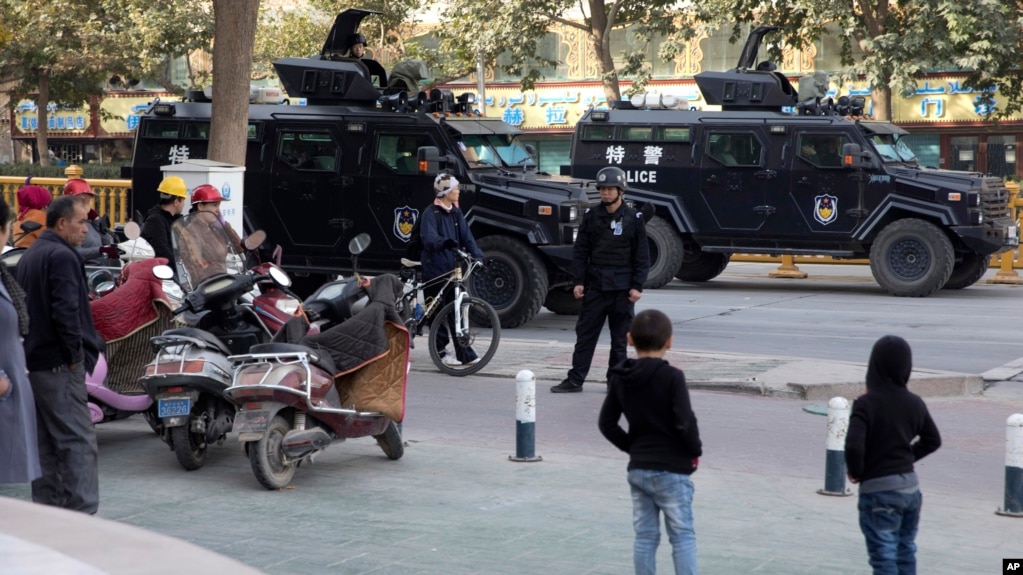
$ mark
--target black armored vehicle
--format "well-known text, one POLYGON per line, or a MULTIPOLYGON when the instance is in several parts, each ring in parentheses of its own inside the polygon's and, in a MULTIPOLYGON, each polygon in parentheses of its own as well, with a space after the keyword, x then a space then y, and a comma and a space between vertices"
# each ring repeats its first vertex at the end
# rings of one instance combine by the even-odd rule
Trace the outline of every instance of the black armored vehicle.
MULTIPOLYGON (((265 230, 272 243, 282 245, 283 266, 310 287, 316 287, 333 274, 351 271, 350 255, 344 247, 356 234, 369 233, 373 241, 357 262, 364 273, 397 272, 421 210, 434 200, 432 182, 439 168, 454 174, 461 183, 461 207, 490 265, 474 275, 470 290, 493 305, 506 328, 526 323, 539 311, 551 291, 555 308, 568 282, 573 240, 588 198, 582 181, 539 173, 531 150, 517 141, 519 131, 497 118, 483 118, 472 111, 472 94, 455 97, 443 91, 419 92, 412 74, 402 87, 388 81, 388 73, 377 61, 340 57, 367 11, 350 9, 339 14, 320 54, 312 58, 287 58, 273 64, 291 100, 305 99, 307 105, 250 104, 244 192, 245 226, 265 230)), ((184 159, 207 159, 211 102, 197 101, 161 102, 142 115, 137 128, 132 170, 132 210, 144 211, 156 203, 161 167, 184 159)))
POLYGON ((694 77, 707 103, 721 106, 721 111, 691 110, 667 97, 641 97, 615 103, 607 110, 589 110, 575 127, 569 175, 592 178, 599 169, 612 164, 625 170, 634 186, 627 197, 657 204, 657 216, 648 227, 658 255, 651 267, 674 266, 680 253, 684 257, 674 276, 685 281, 708 281, 724 271, 731 253, 790 255, 826 255, 841 258, 869 258, 875 280, 892 295, 918 297, 943 289, 963 289, 981 279, 993 255, 1018 246, 1018 230, 1008 207, 1008 191, 999 177, 922 167, 903 138, 908 132, 890 123, 863 119, 863 98, 826 98, 826 78, 800 78, 798 89, 769 62, 755 62, 762 37, 776 27, 759 27, 748 37, 737 67, 725 72, 703 72, 694 77))

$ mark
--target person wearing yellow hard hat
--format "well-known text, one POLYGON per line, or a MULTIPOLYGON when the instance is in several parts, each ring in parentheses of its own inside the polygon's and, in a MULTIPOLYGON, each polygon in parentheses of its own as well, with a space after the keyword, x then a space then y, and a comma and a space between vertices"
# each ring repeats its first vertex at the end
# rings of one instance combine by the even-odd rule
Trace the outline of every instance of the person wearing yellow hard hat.
POLYGON ((177 176, 168 176, 162 180, 157 189, 160 194, 158 204, 152 207, 147 214, 142 226, 141 237, 150 243, 154 251, 155 256, 165 258, 170 262, 174 262, 174 253, 171 238, 171 227, 174 221, 180 217, 185 207, 188 193, 186 184, 183 179, 177 176))

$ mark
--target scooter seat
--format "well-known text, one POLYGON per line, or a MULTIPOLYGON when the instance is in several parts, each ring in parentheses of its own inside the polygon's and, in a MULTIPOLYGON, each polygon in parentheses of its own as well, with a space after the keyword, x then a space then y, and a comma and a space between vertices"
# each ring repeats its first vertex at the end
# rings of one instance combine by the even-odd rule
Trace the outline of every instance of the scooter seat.
POLYGON ((251 347, 249 353, 254 354, 289 353, 303 352, 308 354, 311 363, 332 376, 337 372, 335 365, 331 357, 327 354, 323 354, 312 348, 303 345, 275 342, 270 343, 258 344, 251 347))
POLYGON ((178 335, 197 339, 207 344, 211 347, 222 353, 227 357, 233 354, 215 335, 204 330, 190 327, 184 327, 182 328, 174 328, 163 332, 162 336, 169 336, 178 335))

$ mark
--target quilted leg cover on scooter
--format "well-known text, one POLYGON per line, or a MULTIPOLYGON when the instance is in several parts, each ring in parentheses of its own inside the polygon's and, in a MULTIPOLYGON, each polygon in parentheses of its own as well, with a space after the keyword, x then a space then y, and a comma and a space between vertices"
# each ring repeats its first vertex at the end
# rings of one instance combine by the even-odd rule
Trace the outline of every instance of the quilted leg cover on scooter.
POLYGON ((116 392, 128 394, 145 392, 138 382, 146 366, 154 357, 150 341, 152 337, 159 335, 171 325, 171 314, 170 305, 163 292, 161 281, 152 275, 153 266, 166 264, 164 257, 130 263, 122 272, 122 283, 111 293, 90 303, 94 322, 98 333, 106 342, 106 357, 108 368, 106 387, 116 392))

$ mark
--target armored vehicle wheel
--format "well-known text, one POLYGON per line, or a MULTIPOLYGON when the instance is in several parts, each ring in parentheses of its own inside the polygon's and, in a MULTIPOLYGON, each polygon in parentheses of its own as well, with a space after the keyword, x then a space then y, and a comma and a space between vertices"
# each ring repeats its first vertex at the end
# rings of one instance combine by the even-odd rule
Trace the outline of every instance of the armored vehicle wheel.
POLYGON ((678 233, 663 218, 653 217, 646 224, 646 229, 649 247, 650 267, 644 289, 654 289, 662 287, 671 281, 683 262, 683 245, 678 233))
POLYGON ((486 236, 476 243, 490 261, 486 268, 477 270, 470 280, 468 288, 471 294, 488 302, 496 311, 503 328, 518 327, 533 318, 541 308, 548 289, 548 278, 544 265, 532 248, 517 239, 506 236, 486 236))
POLYGON ((556 287, 549 290, 543 306, 558 315, 578 315, 581 310, 581 299, 575 299, 573 292, 573 286, 566 287, 556 287))
POLYGON ((400 459, 403 455, 404 448, 401 434, 395 422, 389 421, 388 425, 384 433, 374 436, 379 445, 387 457, 392 460, 400 459))
POLYGON ((948 237, 935 225, 919 219, 909 218, 896 221, 888 225, 879 233, 870 251, 870 266, 876 281, 891 294, 900 297, 925 297, 944 287, 951 276, 954 262, 953 247, 948 237))
POLYGON ((953 290, 963 289, 974 284, 982 278, 989 268, 991 259, 991 255, 983 255, 973 252, 964 255, 961 261, 955 264, 951 275, 943 288, 953 290))
POLYGON ((702 282, 711 280, 721 274, 729 263, 730 254, 703 252, 695 242, 687 242, 685 246, 684 259, 675 276, 679 280, 691 282, 702 282))
POLYGON ((259 483, 268 489, 279 489, 287 486, 293 478, 297 466, 295 461, 285 461, 281 446, 282 440, 291 427, 287 419, 280 415, 276 415, 273 419, 262 438, 248 446, 248 453, 252 469, 259 483))

